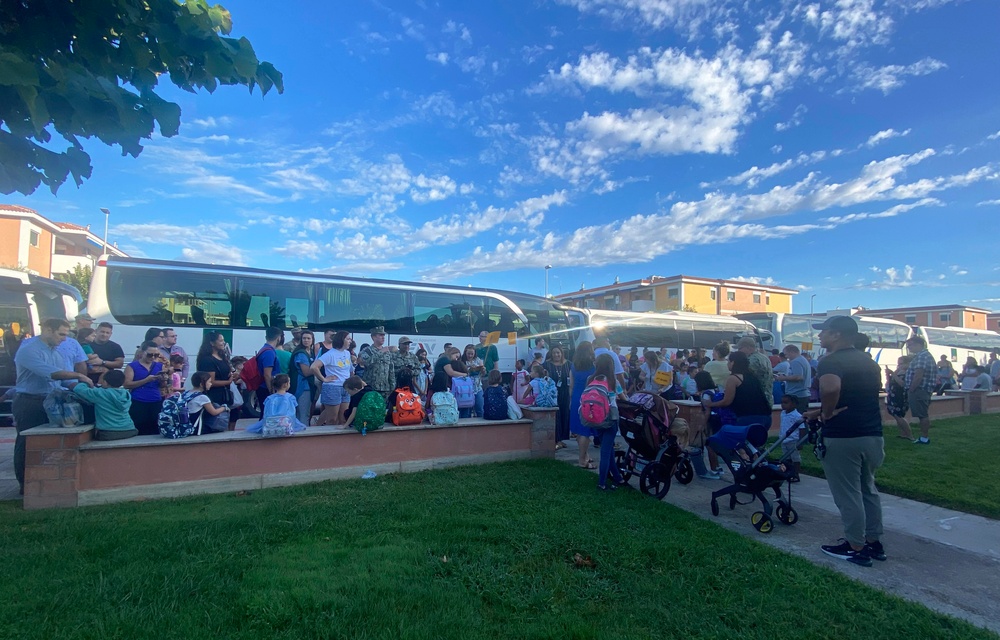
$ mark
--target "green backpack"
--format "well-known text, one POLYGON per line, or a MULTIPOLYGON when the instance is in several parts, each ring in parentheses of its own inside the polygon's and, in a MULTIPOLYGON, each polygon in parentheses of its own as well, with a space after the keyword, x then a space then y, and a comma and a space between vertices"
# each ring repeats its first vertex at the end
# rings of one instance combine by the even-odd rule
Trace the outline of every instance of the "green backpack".
POLYGON ((374 431, 382 428, 386 420, 386 402, 382 395, 376 391, 370 389, 362 398, 357 408, 353 421, 353 427, 363 435, 368 431, 374 431))

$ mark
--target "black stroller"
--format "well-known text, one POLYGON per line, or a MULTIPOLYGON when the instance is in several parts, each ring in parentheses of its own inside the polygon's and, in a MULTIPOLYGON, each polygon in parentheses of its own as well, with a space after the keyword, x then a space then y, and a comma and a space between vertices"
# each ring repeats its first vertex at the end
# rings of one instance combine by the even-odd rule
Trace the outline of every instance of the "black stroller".
POLYGON ((642 492, 660 499, 668 493, 672 478, 683 484, 691 483, 694 475, 693 467, 686 453, 678 446, 676 437, 670 434, 669 420, 676 415, 677 407, 653 393, 638 392, 632 394, 629 401, 618 400, 620 434, 628 445, 627 451, 615 451, 615 463, 627 483, 634 474, 639 473, 639 487, 642 492))
MULTIPOLYGON (((734 478, 734 484, 712 493, 711 508, 713 515, 719 516, 718 498, 729 495, 731 510, 738 504, 749 504, 757 500, 761 502, 763 510, 754 512, 751 516, 751 523, 760 533, 770 533, 773 529, 772 512, 782 524, 791 525, 797 522, 799 516, 792 506, 791 495, 791 479, 795 472, 784 465, 791 453, 786 454, 776 461, 771 461, 767 456, 789 438, 798 438, 799 426, 807 421, 803 418, 796 422, 796 428, 790 430, 767 449, 762 450, 767 440, 768 428, 760 423, 747 426, 724 425, 719 432, 709 438, 707 443, 726 463, 734 478), (766 489, 773 490, 778 507, 772 511, 772 504, 763 494, 766 489), (747 502, 739 502, 738 494, 748 494, 752 498, 747 502), (784 482, 788 484, 787 498, 782 494, 781 486, 784 482)), ((808 443, 817 444, 818 438, 819 422, 812 422, 806 435, 797 441, 798 450, 808 443)))

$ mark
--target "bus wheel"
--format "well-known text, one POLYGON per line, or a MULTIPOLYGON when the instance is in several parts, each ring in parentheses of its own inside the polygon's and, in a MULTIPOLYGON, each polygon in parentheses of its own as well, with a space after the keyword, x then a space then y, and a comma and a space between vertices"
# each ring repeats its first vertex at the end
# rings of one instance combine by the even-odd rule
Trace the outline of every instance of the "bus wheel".
POLYGON ((260 418, 262 414, 257 395, 255 391, 243 390, 242 393, 244 401, 242 412, 242 417, 247 418, 260 418))

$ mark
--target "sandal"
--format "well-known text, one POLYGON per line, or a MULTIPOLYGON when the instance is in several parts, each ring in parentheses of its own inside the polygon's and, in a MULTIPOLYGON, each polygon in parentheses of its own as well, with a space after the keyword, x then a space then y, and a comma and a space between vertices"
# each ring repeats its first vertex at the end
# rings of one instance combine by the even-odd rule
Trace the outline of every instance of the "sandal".
POLYGON ((561 449, 566 448, 566 444, 565 443, 561 441, 556 443, 555 448, 557 450, 561 449))
POLYGON ((596 467, 593 460, 588 460, 586 464, 584 465, 578 465, 579 468, 592 470, 597 468, 596 467))
POLYGON ((598 490, 605 491, 613 491, 617 490, 618 487, 614 484, 606 484, 604 485, 596 485, 598 486, 598 490))

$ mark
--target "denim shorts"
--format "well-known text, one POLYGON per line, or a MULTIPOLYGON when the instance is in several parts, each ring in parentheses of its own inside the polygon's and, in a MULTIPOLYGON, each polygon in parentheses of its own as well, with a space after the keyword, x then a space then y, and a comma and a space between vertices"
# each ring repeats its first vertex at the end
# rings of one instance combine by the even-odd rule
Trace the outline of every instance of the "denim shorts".
POLYGON ((334 406, 350 402, 350 396, 343 386, 332 383, 323 383, 321 393, 321 404, 325 406, 334 406))

